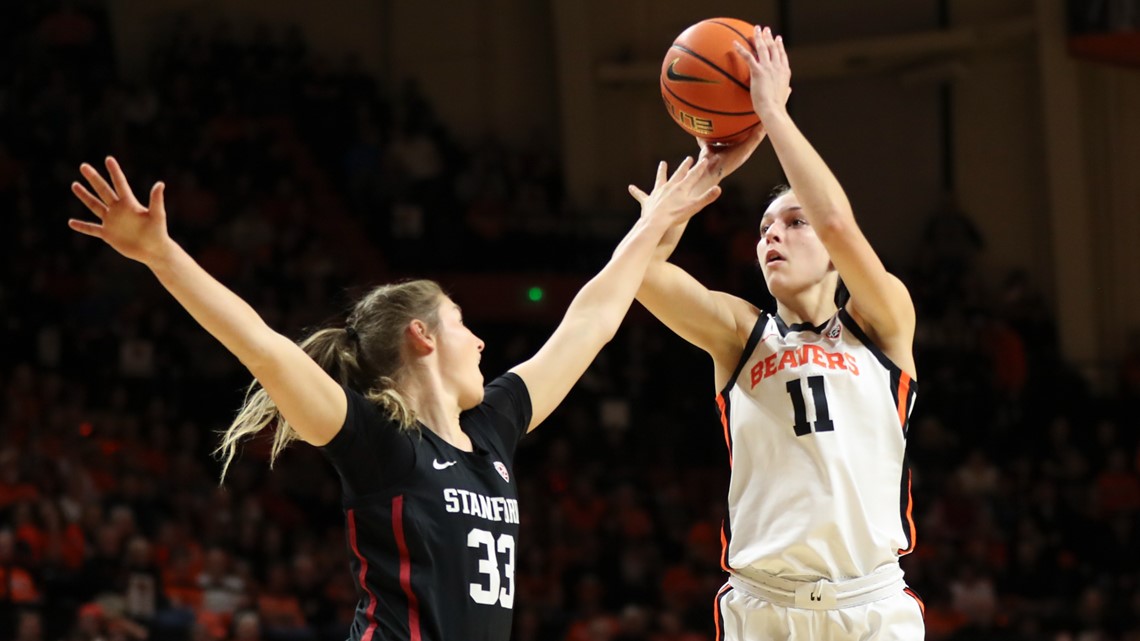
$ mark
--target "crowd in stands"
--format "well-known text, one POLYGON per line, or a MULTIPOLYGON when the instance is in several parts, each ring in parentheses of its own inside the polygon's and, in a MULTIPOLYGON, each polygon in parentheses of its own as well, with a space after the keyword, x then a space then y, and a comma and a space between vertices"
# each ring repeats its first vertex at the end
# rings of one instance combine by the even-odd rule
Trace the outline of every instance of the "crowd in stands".
MULTIPOLYGON (((80 164, 114 152, 138 186, 166 179, 172 236, 280 330, 295 336, 340 314, 354 287, 426 269, 543 270, 598 267, 615 239, 565 234, 558 261, 523 240, 569 227, 554 151, 457 142, 413 84, 385 87, 351 61, 332 63, 309 51, 299 31, 238 33, 224 24, 178 22, 156 38, 146 79, 128 83, 118 69, 103 3, 96 0, 0 3, 0 205, 6 230, 0 241, 0 640, 326 641, 344 639, 357 598, 349 572, 337 478, 314 448, 294 445, 270 472, 265 440, 249 442, 221 488, 212 448, 237 407, 249 374, 172 302, 146 269, 67 229, 65 220, 85 213, 67 190, 80 164)), ((918 305, 919 399, 909 434, 918 546, 902 560, 908 582, 925 598, 928 638, 934 641, 1140 641, 1140 452, 1134 408, 1140 400, 1140 333, 1122 355, 1114 390, 1091 389, 1061 357, 1049 304, 1028 276, 1016 272, 994 285, 979 266, 987 248, 968 217, 949 207, 934 215, 913 262, 891 266, 907 281, 918 305)), ((644 317, 630 321, 547 424, 522 442, 516 466, 522 514, 514 638, 520 641, 703 641, 713 638, 712 599, 722 582, 719 535, 728 470, 704 356, 644 317)), ((730 191, 692 225, 676 259, 717 287, 763 300, 763 285, 753 263, 749 204, 730 191)), ((530 354, 551 328, 496 321, 473 327, 491 345, 482 369, 491 377, 530 354)))

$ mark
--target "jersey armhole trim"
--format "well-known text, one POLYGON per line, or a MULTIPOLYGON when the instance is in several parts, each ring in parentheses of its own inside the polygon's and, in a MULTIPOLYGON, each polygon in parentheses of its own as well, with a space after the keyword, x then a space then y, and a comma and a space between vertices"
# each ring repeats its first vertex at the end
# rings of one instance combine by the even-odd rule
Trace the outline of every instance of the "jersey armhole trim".
MULTIPOLYGON (((868 348, 880 363, 884 367, 889 371, 896 374, 900 374, 904 371, 887 357, 883 351, 876 345, 856 322, 845 308, 841 308, 838 313, 839 318, 842 324, 861 342, 868 348)), ((918 381, 912 378, 911 383, 916 385, 918 381)))
POLYGON ((733 373, 720 393, 726 397, 729 393, 751 355, 755 349, 761 338, 763 330, 766 326, 770 316, 762 313, 758 318, 751 332, 736 366, 733 373))

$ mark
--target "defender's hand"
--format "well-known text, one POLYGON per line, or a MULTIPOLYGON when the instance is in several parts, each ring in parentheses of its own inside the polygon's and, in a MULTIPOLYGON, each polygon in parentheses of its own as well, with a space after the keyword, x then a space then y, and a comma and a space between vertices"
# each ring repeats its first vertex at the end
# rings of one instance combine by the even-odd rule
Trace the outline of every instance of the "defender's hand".
POLYGON ((168 249, 170 240, 167 231, 164 201, 164 183, 158 181, 151 190, 149 206, 144 207, 134 195, 119 164, 113 157, 108 157, 105 164, 112 184, 106 181, 95 168, 85 162, 79 169, 96 195, 78 182, 72 182, 71 191, 101 222, 96 223, 70 219, 68 223, 70 228, 80 233, 101 239, 124 256, 148 265, 160 259, 168 249))

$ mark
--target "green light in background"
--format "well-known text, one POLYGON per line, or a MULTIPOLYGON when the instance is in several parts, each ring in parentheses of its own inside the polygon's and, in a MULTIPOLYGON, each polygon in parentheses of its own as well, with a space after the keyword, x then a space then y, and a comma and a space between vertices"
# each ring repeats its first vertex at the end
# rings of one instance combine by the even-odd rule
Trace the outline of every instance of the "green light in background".
POLYGON ((533 286, 528 289, 527 295, 528 299, 532 302, 540 302, 544 297, 544 292, 543 288, 537 286, 533 286))

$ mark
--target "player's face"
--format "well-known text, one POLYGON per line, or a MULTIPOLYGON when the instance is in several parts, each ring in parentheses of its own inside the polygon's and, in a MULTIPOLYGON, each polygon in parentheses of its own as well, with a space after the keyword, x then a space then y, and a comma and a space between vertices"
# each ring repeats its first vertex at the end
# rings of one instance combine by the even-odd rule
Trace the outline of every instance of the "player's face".
POLYGON ((760 239, 757 245, 757 254, 761 269, 770 292, 777 299, 786 299, 822 282, 832 267, 828 253, 804 215, 800 204, 792 192, 775 199, 764 215, 760 224, 760 239))
POLYGON ((439 309, 438 347, 439 351, 439 363, 443 379, 452 384, 457 391, 459 404, 462 409, 468 409, 477 405, 483 400, 483 377, 479 367, 484 344, 463 322, 461 310, 458 305, 444 296, 439 309))

